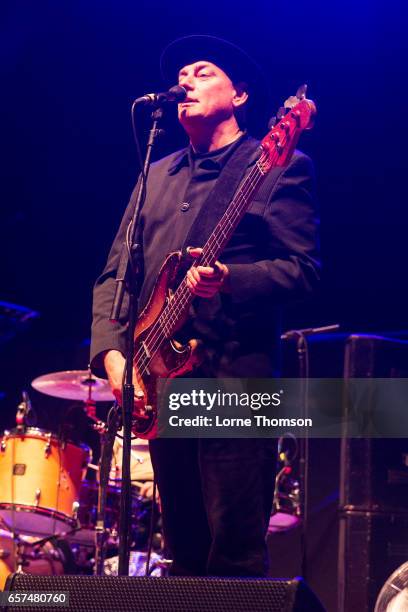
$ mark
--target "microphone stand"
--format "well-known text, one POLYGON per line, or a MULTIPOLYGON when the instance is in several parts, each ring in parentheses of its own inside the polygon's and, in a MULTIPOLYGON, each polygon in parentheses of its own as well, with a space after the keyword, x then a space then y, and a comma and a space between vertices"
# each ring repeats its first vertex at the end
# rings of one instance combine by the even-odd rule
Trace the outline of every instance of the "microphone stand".
POLYGON ((128 238, 124 241, 116 277, 116 288, 110 318, 112 322, 118 321, 125 289, 127 289, 129 296, 127 340, 125 368, 122 389, 123 454, 122 463, 122 485, 120 509, 119 534, 119 560, 118 575, 127 576, 129 572, 131 509, 131 475, 130 471, 132 418, 134 403, 133 369, 134 349, 134 332, 136 324, 140 289, 141 253, 141 245, 135 242, 139 220, 140 211, 146 195, 146 184, 151 162, 151 153, 157 137, 163 132, 157 127, 163 115, 162 107, 157 107, 152 114, 153 124, 149 134, 142 176, 140 182, 132 218, 128 230, 128 238))
MULTIPOLYGON (((301 401, 301 417, 305 419, 308 417, 308 393, 309 389, 308 380, 310 373, 307 337, 313 335, 335 331, 339 329, 339 325, 335 324, 327 326, 316 328, 297 329, 288 331, 281 335, 281 340, 296 340, 296 347, 298 359, 299 375, 301 382, 300 403, 301 401)), ((307 579, 307 554, 306 539, 307 535, 309 503, 308 504, 309 482, 309 435, 306 427, 304 435, 299 442, 299 480, 300 484, 299 491, 300 513, 302 518, 301 525, 301 574, 304 579, 307 579)))

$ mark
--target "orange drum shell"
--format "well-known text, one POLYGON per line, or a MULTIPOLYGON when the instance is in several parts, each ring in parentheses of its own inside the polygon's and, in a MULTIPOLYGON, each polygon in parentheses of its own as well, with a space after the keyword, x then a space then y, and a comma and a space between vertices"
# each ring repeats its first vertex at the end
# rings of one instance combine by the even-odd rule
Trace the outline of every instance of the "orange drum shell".
POLYGON ((71 518, 73 514, 73 504, 79 500, 79 490, 86 471, 86 467, 89 460, 89 448, 81 447, 68 442, 63 445, 57 438, 39 430, 30 429, 24 434, 12 433, 1 438, 2 449, 0 453, 0 481, 2 485, 0 495, 0 504, 19 506, 35 507, 58 512, 71 518), (37 500, 36 495, 39 489, 40 493, 37 500))

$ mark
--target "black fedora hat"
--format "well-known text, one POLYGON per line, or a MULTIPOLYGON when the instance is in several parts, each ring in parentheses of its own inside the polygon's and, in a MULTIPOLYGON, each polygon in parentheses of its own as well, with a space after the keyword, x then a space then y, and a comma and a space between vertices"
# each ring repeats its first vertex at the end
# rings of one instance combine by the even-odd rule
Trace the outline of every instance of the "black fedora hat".
POLYGON ((244 82, 248 85, 249 101, 251 107, 255 106, 260 110, 269 103, 269 89, 267 80, 261 68, 245 51, 233 43, 215 36, 198 34, 186 36, 175 40, 166 47, 161 54, 160 63, 161 74, 165 82, 169 85, 177 82, 179 70, 184 66, 201 60, 208 61, 215 64, 223 70, 233 82, 244 82))

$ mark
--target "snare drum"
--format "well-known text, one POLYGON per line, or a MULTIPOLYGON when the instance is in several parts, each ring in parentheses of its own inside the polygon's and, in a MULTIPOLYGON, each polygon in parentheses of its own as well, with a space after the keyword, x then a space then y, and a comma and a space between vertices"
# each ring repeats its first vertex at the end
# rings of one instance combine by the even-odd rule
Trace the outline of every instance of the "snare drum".
MULTIPOLYGON (((23 542, 24 554, 24 572, 29 574, 40 575, 63 575, 66 559, 65 555, 60 548, 48 542, 41 547, 33 546, 32 542, 33 538, 24 538, 23 542)), ((0 530, 0 591, 4 589, 8 575, 17 570, 17 547, 10 532, 0 530)))
POLYGON ((9 529, 16 533, 40 536, 55 535, 65 533, 76 527, 77 523, 76 517, 81 483, 84 478, 90 458, 90 448, 84 445, 79 446, 69 442, 62 442, 55 436, 48 432, 35 428, 28 428, 24 433, 14 432, 6 432, 0 440, 0 480, 2 484, 0 495, 0 516, 9 529))

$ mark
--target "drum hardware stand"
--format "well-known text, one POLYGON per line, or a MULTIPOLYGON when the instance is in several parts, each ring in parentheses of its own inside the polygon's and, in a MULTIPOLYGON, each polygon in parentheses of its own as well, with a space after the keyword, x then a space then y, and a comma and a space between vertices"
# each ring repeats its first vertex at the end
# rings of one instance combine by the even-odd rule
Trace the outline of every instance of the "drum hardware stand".
POLYGON ((25 544, 17 534, 17 538, 13 533, 13 538, 15 542, 16 546, 16 573, 24 573, 24 567, 27 567, 29 565, 29 561, 27 560, 28 556, 25 552, 25 544))
POLYGON ((106 430, 106 424, 96 417, 96 401, 92 398, 92 394, 93 386, 96 382, 96 380, 93 376, 89 365, 88 367, 88 377, 81 383, 88 388, 88 396, 86 400, 84 400, 84 408, 85 412, 89 419, 93 421, 93 427, 99 434, 103 434, 106 430))
POLYGON ((120 408, 116 401, 109 412, 106 423, 98 419, 96 415, 96 403, 92 398, 92 389, 95 381, 89 366, 88 368, 88 378, 82 382, 88 387, 88 396, 84 403, 84 409, 89 419, 93 421, 93 427, 100 436, 100 442, 101 452, 99 470, 98 501, 96 526, 95 533, 95 559, 94 574, 100 576, 104 574, 105 548, 110 532, 105 526, 106 499, 113 448, 115 437, 117 432, 120 427, 120 408))
POLYGON ((152 507, 150 521, 149 533, 147 555, 146 560, 145 575, 150 576, 154 568, 150 567, 150 563, 153 544, 153 536, 155 513, 156 505, 156 501, 157 483, 156 478, 154 475, 153 486, 152 507))
POLYGON ((106 426, 101 434, 101 445, 100 474, 98 492, 98 501, 95 540, 95 575, 99 576, 104 575, 104 567, 106 543, 110 532, 105 526, 106 499, 107 493, 113 448, 115 437, 120 425, 120 406, 115 402, 108 414, 106 426))
MULTIPOLYGON (((339 324, 335 324, 316 328, 308 328, 288 331, 281 335, 281 340, 296 340, 296 347, 298 358, 298 370, 301 383, 300 404, 301 402, 301 418, 307 419, 308 415, 308 378, 310 374, 309 367, 309 358, 307 336, 336 331, 340 328, 339 324)), ((308 430, 306 427, 304 435, 300 440, 299 465, 300 496, 299 494, 300 508, 300 512, 303 519, 301 522, 301 574, 304 579, 307 579, 307 559, 306 540, 308 524, 308 493, 309 463, 309 443, 308 430)))

